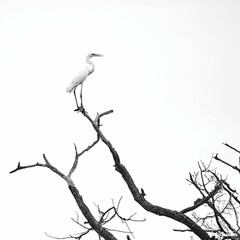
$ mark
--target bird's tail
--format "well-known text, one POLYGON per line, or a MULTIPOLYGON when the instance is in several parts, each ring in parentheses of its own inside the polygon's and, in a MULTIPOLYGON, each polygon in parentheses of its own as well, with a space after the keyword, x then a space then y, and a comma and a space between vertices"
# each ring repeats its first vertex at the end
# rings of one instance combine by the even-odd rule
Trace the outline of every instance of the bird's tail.
MULTIPOLYGON (((73 80, 67 88, 66 91, 70 93, 74 90, 76 86, 73 81, 75 80, 73 80)), ((75 79, 75 78, 74 77, 74 79, 75 79)))
POLYGON ((73 90, 74 89, 69 87, 65 90, 70 93, 73 91, 73 90))

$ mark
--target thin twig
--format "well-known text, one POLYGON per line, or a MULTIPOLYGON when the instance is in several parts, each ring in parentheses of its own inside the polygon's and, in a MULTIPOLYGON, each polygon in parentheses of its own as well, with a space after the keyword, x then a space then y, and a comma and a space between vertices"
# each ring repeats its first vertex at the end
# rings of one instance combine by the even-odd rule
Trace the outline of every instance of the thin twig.
POLYGON ((240 173, 240 169, 236 166, 234 166, 219 158, 217 153, 213 158, 218 161, 219 161, 228 166, 232 168, 240 173))
POLYGON ((237 152, 240 153, 240 151, 237 149, 226 143, 224 143, 222 144, 237 152))
POLYGON ((88 151, 93 147, 99 142, 99 137, 97 137, 97 138, 92 144, 87 147, 82 151, 79 153, 77 152, 77 148, 75 144, 74 143, 75 151, 75 159, 73 165, 68 174, 68 177, 71 177, 72 174, 75 170, 77 168, 79 157, 84 154, 84 153, 88 151))

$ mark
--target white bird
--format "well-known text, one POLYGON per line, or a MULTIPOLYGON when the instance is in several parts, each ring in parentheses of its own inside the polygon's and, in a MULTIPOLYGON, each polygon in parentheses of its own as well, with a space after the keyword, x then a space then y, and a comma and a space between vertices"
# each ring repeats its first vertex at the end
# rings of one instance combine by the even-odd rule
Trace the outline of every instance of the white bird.
POLYGON ((78 102, 77 101, 76 92, 75 92, 78 85, 81 85, 80 96, 81 103, 81 107, 83 107, 82 102, 82 91, 83 83, 88 76, 94 71, 95 67, 94 63, 91 61, 90 60, 91 57, 104 57, 102 56, 104 55, 100 54, 91 53, 87 55, 86 60, 87 65, 81 70, 77 76, 75 76, 71 83, 69 85, 67 89, 67 92, 71 93, 73 90, 75 99, 77 106, 76 112, 78 110, 79 110, 78 102))

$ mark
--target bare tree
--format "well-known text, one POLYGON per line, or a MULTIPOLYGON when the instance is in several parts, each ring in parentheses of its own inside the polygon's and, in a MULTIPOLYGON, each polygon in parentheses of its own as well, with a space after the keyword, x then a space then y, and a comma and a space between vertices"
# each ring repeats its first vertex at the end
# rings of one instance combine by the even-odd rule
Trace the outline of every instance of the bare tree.
MULTIPOLYGON (((186 229, 173 229, 176 231, 187 232, 191 232, 203 240, 218 239, 240 239, 239 230, 239 214, 238 210, 240 202, 237 197, 237 192, 231 187, 226 178, 223 178, 215 169, 211 169, 211 163, 206 165, 202 162, 198 163, 199 170, 193 173, 189 173, 188 181, 197 189, 201 197, 194 201, 193 205, 179 211, 169 209, 153 204, 146 199, 146 194, 142 188, 139 189, 127 169, 120 160, 120 156, 111 143, 105 136, 101 130, 101 125, 100 120, 107 115, 113 113, 112 109, 97 115, 95 119, 91 118, 84 108, 78 110, 89 122, 96 133, 96 138, 90 145, 80 152, 75 144, 75 158, 72 166, 67 175, 65 175, 54 166, 50 162, 46 155, 43 153, 43 159, 45 163, 37 163, 25 166, 18 163, 17 167, 9 173, 11 173, 28 168, 37 167, 45 167, 49 169, 65 180, 71 193, 75 200, 86 221, 83 224, 79 222, 79 218, 71 220, 83 228, 83 232, 77 235, 70 235, 61 239, 80 239, 91 231, 95 231, 99 237, 108 240, 115 240, 114 231, 123 232, 128 240, 131 239, 132 232, 128 224, 129 221, 145 221, 143 220, 134 219, 134 213, 128 217, 124 217, 120 215, 119 207, 121 198, 116 206, 114 203, 105 211, 100 210, 100 206, 97 206, 99 217, 95 217, 89 209, 71 177, 78 165, 79 158, 86 152, 90 150, 101 140, 109 150, 112 156, 115 170, 121 175, 123 180, 127 185, 135 201, 145 210, 159 216, 163 216, 174 220, 186 226, 186 229), (127 227, 126 231, 108 228, 107 224, 115 218, 119 218, 127 227)), ((240 172, 239 167, 233 166, 222 160, 217 155, 212 158, 240 172)), ((226 144, 225 145, 236 151, 239 151, 226 144)))

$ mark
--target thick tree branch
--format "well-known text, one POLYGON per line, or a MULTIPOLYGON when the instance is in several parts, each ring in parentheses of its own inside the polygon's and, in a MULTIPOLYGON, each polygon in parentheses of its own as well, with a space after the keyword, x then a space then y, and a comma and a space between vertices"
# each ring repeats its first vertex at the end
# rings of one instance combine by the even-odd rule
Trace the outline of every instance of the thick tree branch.
POLYGON ((117 240, 112 234, 103 227, 102 226, 94 217, 87 206, 83 200, 82 196, 79 193, 78 189, 74 186, 69 185, 69 188, 72 194, 73 195, 78 206, 84 216, 88 221, 89 225, 102 237, 107 240, 117 240))
MULTIPOLYGON (((45 154, 43 154, 43 158, 45 162, 45 164, 38 163, 30 165, 22 166, 21 167, 20 161, 18 164, 16 168, 9 173, 13 173, 19 170, 21 170, 34 167, 45 167, 56 173, 56 174, 62 178, 67 182, 69 189, 71 192, 78 206, 92 228, 94 230, 102 237, 107 240, 117 240, 109 231, 101 226, 101 223, 96 220, 85 203, 84 202, 82 197, 80 194, 71 178, 71 175, 77 167, 78 159, 82 154, 90 149, 99 141, 99 136, 94 142, 80 153, 77 152, 77 149, 75 145, 75 159, 72 167, 70 171, 69 172, 68 176, 66 176, 50 163, 45 154)), ((82 235, 85 235, 88 231, 82 235)), ((72 237, 67 237, 70 238, 72 237)))
MULTIPOLYGON (((86 152, 93 148, 101 139, 108 148, 113 157, 115 170, 120 173, 123 179, 127 185, 135 201, 139 203, 145 210, 150 212, 159 216, 165 216, 185 225, 189 229, 177 231, 190 231, 197 235, 201 240, 208 240, 213 239, 207 233, 223 234, 224 239, 231 239, 235 238, 230 234, 234 234, 239 237, 238 231, 239 227, 238 211, 235 203, 239 204, 236 191, 230 187, 226 180, 222 180, 221 175, 217 174, 215 170, 211 171, 208 166, 202 163, 203 168, 199 163, 199 173, 189 174, 189 180, 199 191, 203 198, 195 200, 194 205, 179 211, 172 210, 155 205, 145 199, 146 194, 142 188, 139 190, 130 174, 125 166, 120 162, 120 158, 117 152, 109 140, 104 135, 100 129, 101 125, 100 121, 103 116, 113 113, 112 109, 97 115, 94 121, 83 108, 78 109, 89 121, 97 134, 97 138, 94 142, 79 153, 75 144, 75 158, 72 166, 67 176, 65 175, 52 165, 43 153, 43 157, 45 164, 38 163, 25 166, 21 166, 20 161, 15 169, 10 172, 11 173, 28 168, 37 167, 46 167, 58 175, 66 181, 69 189, 73 196, 80 210, 90 226, 82 233, 78 237, 70 236, 61 239, 74 238, 79 239, 90 231, 93 230, 101 237, 107 240, 117 240, 110 231, 114 231, 133 234, 126 222, 131 221, 134 214, 128 218, 124 218, 119 215, 118 211, 119 203, 117 207, 114 206, 102 213, 98 207, 100 219, 96 220, 87 206, 71 178, 78 165, 79 158, 86 152), (196 222, 185 214, 194 210, 206 203, 214 214, 200 217, 194 212, 193 213, 196 222), (102 226, 109 222, 115 217, 119 218, 128 226, 128 231, 117 230, 104 227, 102 226), (229 211, 232 211, 236 222, 237 230, 231 225, 228 217, 226 217, 229 211), (215 219, 217 229, 209 228, 208 222, 215 219), (225 195, 225 200, 220 199, 225 195), (221 207, 218 206, 220 201, 221 207)), ((240 168, 234 166, 219 158, 217 153, 213 158, 218 161, 236 170, 240 173, 240 168)), ((223 144, 231 149, 239 153, 240 151, 227 144, 223 144)), ((126 239, 131 239, 128 235, 126 239)))
POLYGON ((112 154, 113 158, 115 162, 115 164, 120 163, 120 159, 118 154, 116 150, 113 147, 110 141, 108 141, 101 131, 99 125, 100 125, 99 120, 100 122, 100 117, 104 116, 105 115, 113 113, 113 110, 109 110, 101 114, 96 117, 95 121, 91 119, 87 112, 83 111, 81 113, 89 120, 92 125, 94 129, 97 133, 101 140, 107 145, 109 149, 112 154))
MULTIPOLYGON (((122 176, 132 194, 135 201, 137 202, 146 210, 160 216, 165 216, 172 219, 177 221, 185 225, 195 233, 200 239, 205 240, 210 240, 210 238, 208 234, 190 218, 188 216, 181 212, 168 209, 158 206, 154 205, 147 201, 136 186, 131 176, 123 164, 120 163, 120 158, 117 152, 112 145, 106 138, 96 123, 90 117, 87 112, 83 111, 80 112, 90 121, 90 122, 100 138, 107 146, 112 154, 115 165, 115 170, 119 172, 122 176)), ((111 112, 113 111, 109 111, 107 112, 111 112)))

